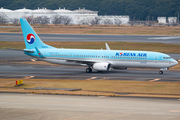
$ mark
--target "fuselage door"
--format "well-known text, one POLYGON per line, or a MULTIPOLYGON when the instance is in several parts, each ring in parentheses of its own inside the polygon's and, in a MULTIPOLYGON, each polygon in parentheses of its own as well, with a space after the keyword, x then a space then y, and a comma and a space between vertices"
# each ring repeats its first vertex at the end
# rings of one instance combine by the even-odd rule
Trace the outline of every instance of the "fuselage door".
POLYGON ((156 63, 158 63, 158 56, 155 56, 154 61, 156 63))

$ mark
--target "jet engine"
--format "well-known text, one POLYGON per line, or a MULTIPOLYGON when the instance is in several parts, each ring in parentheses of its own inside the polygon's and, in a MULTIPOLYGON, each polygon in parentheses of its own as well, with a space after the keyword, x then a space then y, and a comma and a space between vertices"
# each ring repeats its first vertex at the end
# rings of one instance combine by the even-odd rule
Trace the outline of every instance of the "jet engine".
POLYGON ((94 63, 93 68, 94 70, 101 71, 110 71, 111 69, 111 64, 109 63, 103 62, 101 63, 94 63))

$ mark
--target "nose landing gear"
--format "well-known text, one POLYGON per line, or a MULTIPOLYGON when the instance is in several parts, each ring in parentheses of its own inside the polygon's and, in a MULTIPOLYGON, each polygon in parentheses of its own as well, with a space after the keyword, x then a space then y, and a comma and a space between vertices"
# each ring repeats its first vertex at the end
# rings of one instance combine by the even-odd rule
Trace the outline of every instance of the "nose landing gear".
POLYGON ((170 69, 168 68, 161 68, 159 72, 159 74, 163 74, 163 71, 168 70, 170 69))

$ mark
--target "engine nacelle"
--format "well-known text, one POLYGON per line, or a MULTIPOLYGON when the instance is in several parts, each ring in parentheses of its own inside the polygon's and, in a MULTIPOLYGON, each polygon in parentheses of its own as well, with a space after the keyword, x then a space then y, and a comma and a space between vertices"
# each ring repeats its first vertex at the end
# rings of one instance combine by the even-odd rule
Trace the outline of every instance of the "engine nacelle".
POLYGON ((111 64, 109 63, 103 62, 101 63, 94 63, 93 68, 94 70, 101 71, 110 71, 111 69, 111 64))

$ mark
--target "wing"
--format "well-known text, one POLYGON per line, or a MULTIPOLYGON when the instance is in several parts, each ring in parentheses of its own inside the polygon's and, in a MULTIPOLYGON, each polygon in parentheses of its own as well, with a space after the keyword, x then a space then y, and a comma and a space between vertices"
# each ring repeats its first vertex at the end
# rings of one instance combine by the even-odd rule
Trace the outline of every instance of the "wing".
POLYGON ((47 57, 44 59, 51 59, 62 60, 66 60, 66 62, 70 62, 68 63, 72 62, 76 63, 81 64, 93 65, 94 63, 101 62, 99 60, 89 59, 84 59, 80 58, 82 59, 74 58, 66 58, 62 57, 64 58, 56 57, 55 58, 49 57, 51 58, 47 57))

